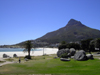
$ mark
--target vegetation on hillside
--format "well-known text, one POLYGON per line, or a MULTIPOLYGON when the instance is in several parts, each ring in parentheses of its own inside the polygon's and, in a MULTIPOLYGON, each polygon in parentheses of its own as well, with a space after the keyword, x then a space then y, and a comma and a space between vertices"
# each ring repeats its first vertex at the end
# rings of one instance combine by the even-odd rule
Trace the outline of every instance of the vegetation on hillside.
POLYGON ((73 19, 71 19, 66 26, 55 31, 47 33, 47 34, 42 37, 37 39, 38 40, 50 43, 57 43, 63 41, 70 42, 74 42, 83 40, 91 38, 95 39, 96 38, 100 38, 100 30, 93 29, 88 27, 84 25, 80 22, 73 19))
MULTIPOLYGON (((100 38, 100 30, 95 30, 97 29, 90 28, 84 25, 79 21, 72 19, 71 19, 66 26, 59 29, 55 31, 47 33, 47 34, 35 40, 30 40, 34 46, 35 47, 42 47, 46 46, 50 47, 54 44, 56 44, 62 41, 64 41, 68 43, 73 42, 77 42, 91 38, 95 39, 96 38, 100 38)), ((14 45, 12 45, 9 46, 9 45, 0 46, 1 47, 12 47, 10 48, 15 47, 22 47, 23 49, 25 41, 14 45)))
POLYGON ((81 49, 85 51, 90 53, 91 55, 91 52, 97 51, 94 49, 97 48, 100 50, 100 38, 95 38, 97 39, 88 39, 80 41, 80 44, 76 43, 67 43, 64 41, 63 40, 64 43, 61 43, 58 47, 59 50, 68 48, 71 49, 69 48, 74 48, 76 50, 81 50, 81 49))

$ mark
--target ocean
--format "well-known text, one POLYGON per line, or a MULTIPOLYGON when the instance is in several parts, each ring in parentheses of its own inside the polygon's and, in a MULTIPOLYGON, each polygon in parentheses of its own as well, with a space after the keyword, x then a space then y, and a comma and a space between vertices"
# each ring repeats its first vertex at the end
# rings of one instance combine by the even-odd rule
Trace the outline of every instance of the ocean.
MULTIPOLYGON (((25 48, 0 48, 0 52, 22 52, 24 49, 25 48)), ((35 48, 37 49, 33 49, 30 51, 41 51, 43 49, 41 49, 35 48)))
MULTIPOLYGON (((7 54, 8 56, 13 57, 14 54, 17 54, 18 58, 20 56, 25 56, 29 54, 26 52, 27 53, 23 52, 24 48, 0 48, 0 59, 3 58, 3 54, 7 54)), ((34 48, 36 49, 32 49, 34 50, 30 52, 30 55, 33 56, 40 56, 44 54, 56 54, 58 50, 57 48, 34 48)))

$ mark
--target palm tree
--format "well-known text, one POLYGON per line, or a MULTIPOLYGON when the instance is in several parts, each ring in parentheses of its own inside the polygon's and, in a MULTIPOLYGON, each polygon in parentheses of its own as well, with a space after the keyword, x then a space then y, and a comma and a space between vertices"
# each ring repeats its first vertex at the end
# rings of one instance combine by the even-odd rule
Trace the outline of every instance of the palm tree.
POLYGON ((28 52, 28 57, 26 58, 31 59, 30 53, 32 46, 31 40, 30 42, 29 40, 25 42, 25 50, 24 48, 23 52, 28 52))

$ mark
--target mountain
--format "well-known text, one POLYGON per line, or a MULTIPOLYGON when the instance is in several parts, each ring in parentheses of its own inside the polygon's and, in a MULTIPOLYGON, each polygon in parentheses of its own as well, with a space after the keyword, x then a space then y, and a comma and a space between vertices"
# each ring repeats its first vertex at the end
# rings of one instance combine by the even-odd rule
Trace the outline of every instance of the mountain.
POLYGON ((93 38, 93 39, 96 38, 100 38, 100 30, 94 29, 91 28, 84 25, 79 21, 72 19, 70 19, 70 20, 66 26, 55 31, 47 33, 47 34, 35 40, 38 40, 44 42, 53 43, 57 43, 63 41, 70 42, 74 42, 79 41, 84 39, 93 38))
MULTIPOLYGON (((84 25, 79 21, 72 19, 71 18, 66 26, 59 29, 55 31, 47 33, 47 34, 35 40, 31 40, 34 45, 33 46, 37 47, 46 46, 50 46, 52 43, 52 45, 60 42, 65 41, 68 43, 69 42, 75 42, 85 39, 91 38, 95 39, 96 38, 100 38, 100 30, 95 29, 88 27, 84 25)), ((0 46, 3 47, 23 47, 25 42, 25 41, 14 45, 8 46, 10 45, 0 46)))

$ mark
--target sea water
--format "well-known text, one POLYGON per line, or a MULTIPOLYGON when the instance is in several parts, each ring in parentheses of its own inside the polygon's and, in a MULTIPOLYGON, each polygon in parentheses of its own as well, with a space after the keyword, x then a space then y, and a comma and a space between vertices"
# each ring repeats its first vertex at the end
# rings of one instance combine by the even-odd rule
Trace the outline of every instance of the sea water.
MULTIPOLYGON (((24 48, 0 48, 0 59, 4 58, 3 57, 3 54, 7 54, 8 56, 13 57, 14 54, 17 54, 18 58, 20 56, 25 56, 29 54, 27 52, 23 52, 24 48)), ((30 55, 33 56, 40 56, 44 54, 56 54, 58 50, 57 48, 35 48, 34 50, 34 47, 32 51, 31 49, 30 55)))
MULTIPOLYGON (((22 52, 24 49, 25 48, 0 48, 0 52, 22 52)), ((37 49, 32 48, 31 51, 41 51, 42 49, 35 48, 37 49)))

